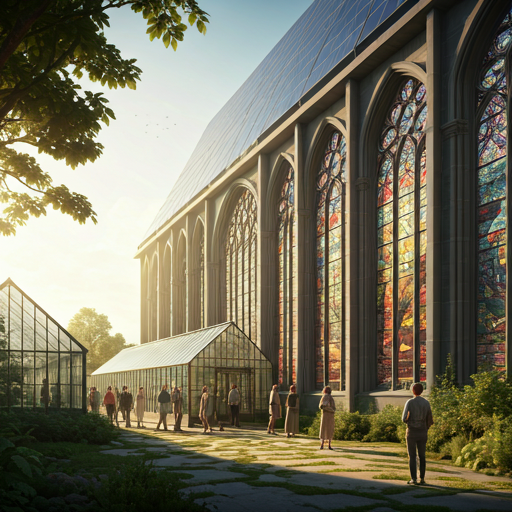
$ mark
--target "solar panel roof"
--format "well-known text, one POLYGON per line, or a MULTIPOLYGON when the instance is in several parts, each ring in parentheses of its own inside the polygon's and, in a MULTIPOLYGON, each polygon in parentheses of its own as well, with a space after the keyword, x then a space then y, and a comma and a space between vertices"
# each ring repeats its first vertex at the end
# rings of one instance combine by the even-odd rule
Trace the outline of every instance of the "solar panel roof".
POLYGON ((234 324, 229 322, 191 332, 124 349, 91 374, 96 375, 126 371, 173 366, 187 364, 216 338, 234 324))
POLYGON ((146 239, 175 214, 178 210, 195 196, 256 141, 259 136, 295 104, 308 91, 343 59, 347 56, 402 4, 415 4, 416 0, 316 0, 305 12, 271 51, 234 95, 209 123, 186 165, 146 234, 146 239))

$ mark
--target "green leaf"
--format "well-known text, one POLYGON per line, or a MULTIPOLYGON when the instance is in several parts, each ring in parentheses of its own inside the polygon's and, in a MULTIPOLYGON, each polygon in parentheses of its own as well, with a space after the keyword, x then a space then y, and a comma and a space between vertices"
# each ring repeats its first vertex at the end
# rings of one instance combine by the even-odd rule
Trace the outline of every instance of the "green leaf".
POLYGON ((19 455, 12 455, 11 460, 17 467, 19 469, 23 472, 22 473, 29 477, 32 477, 32 472, 30 464, 23 457, 19 455))
POLYGON ((168 48, 170 43, 171 37, 171 35, 169 31, 167 31, 164 35, 162 40, 166 48, 168 48))
POLYGON ((172 47, 174 50, 175 51, 177 50, 177 46, 178 46, 177 40, 173 37, 171 43, 172 47))
POLYGON ((191 13, 188 18, 189 23, 192 27, 193 26, 197 18, 196 14, 192 13, 191 13))

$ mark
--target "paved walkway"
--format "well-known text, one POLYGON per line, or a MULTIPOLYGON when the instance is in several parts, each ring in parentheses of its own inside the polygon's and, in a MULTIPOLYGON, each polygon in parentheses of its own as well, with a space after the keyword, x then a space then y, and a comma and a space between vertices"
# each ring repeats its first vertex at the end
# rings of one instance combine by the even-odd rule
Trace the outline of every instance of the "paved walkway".
POLYGON ((472 512, 480 511, 512 511, 512 482, 511 478, 491 476, 452 466, 444 461, 427 461, 427 486, 409 486, 405 447, 389 443, 370 443, 333 442, 334 451, 319 450, 319 441, 304 436, 288 439, 283 435, 269 436, 264 430, 227 428, 224 432, 217 431, 204 436, 199 429, 186 429, 185 433, 142 431, 134 429, 124 430, 120 440, 124 446, 103 451, 103 453, 141 455, 147 452, 160 457, 153 460, 155 468, 177 472, 188 485, 182 492, 191 494, 198 503, 205 503, 208 510, 227 512, 263 511, 268 512, 335 510, 360 510, 377 512, 404 511, 416 511, 424 505, 430 512, 456 510, 472 512))

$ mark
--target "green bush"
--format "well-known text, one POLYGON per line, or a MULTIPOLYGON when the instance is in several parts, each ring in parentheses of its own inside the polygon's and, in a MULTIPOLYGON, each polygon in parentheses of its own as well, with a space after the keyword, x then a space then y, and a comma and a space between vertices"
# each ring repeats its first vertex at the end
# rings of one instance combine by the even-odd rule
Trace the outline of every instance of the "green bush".
POLYGON ((0 504, 1 510, 22 510, 20 507, 27 505, 31 499, 36 495, 36 491, 30 484, 32 478, 41 474, 41 464, 39 458, 42 455, 25 447, 17 447, 9 440, 0 436, 0 504))
POLYGON ((402 412, 403 408, 398 406, 393 406, 388 404, 378 413, 369 416, 371 425, 368 434, 364 436, 363 440, 370 442, 400 442, 404 437, 405 433, 402 427, 402 412), (402 432, 403 434, 400 439, 399 436, 402 432))
MULTIPOLYGON (((359 412, 353 413, 341 410, 335 412, 335 421, 334 440, 361 441, 369 433, 371 425, 369 416, 360 414, 359 412)), ((321 413, 319 410, 311 425, 307 430, 308 435, 318 437, 320 432, 321 413)))
POLYGON ((118 432, 105 417, 95 414, 84 414, 80 411, 57 411, 47 415, 43 412, 12 410, 8 412, 0 411, 0 434, 9 437, 15 433, 28 434, 37 440, 43 442, 82 442, 92 444, 107 444, 118 436, 118 432))
POLYGON ((155 470, 150 461, 140 460, 126 465, 119 471, 112 472, 102 484, 101 488, 96 491, 94 497, 98 502, 101 510, 107 510, 111 512, 166 512, 170 510, 174 512, 197 511, 205 511, 206 507, 195 504, 193 500, 179 493, 179 489, 188 485, 180 482, 178 475, 167 472, 163 473, 155 470))

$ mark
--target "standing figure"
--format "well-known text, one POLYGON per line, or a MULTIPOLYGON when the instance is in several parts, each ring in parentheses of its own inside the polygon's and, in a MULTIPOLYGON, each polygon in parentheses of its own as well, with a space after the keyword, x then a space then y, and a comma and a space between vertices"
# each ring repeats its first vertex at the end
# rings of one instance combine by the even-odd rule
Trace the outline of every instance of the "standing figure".
POLYGON ((289 394, 286 400, 286 404, 285 405, 287 409, 285 422, 285 426, 284 428, 288 438, 296 435, 299 431, 299 395, 296 393, 297 389, 294 383, 290 388, 289 394))
POLYGON ((228 395, 228 403, 230 407, 231 413, 231 425, 233 426, 240 427, 239 420, 239 412, 240 394, 236 384, 233 383, 230 391, 228 395))
POLYGON ((324 441, 328 440, 328 446, 329 450, 333 450, 331 444, 334 434, 335 423, 334 418, 334 414, 336 409, 334 400, 331 394, 331 388, 327 385, 323 391, 323 395, 320 401, 319 407, 322 411, 320 429, 320 436, 321 444, 320 449, 323 449, 324 445, 324 441))
POLYGON ((106 411, 111 424, 113 424, 114 419, 114 415, 116 407, 116 399, 112 391, 112 387, 108 385, 107 392, 103 400, 103 403, 106 407, 106 411))
POLYGON ((181 388, 175 387, 172 394, 171 399, 174 409, 175 422, 174 427, 174 431, 179 432, 184 432, 181 428, 181 423, 183 415, 183 400, 181 390, 181 388))
POLYGON ((137 428, 145 428, 143 424, 143 420, 145 408, 145 396, 143 387, 139 387, 138 393, 136 397, 136 408, 137 424, 137 428))
POLYGON ((114 394, 116 401, 115 414, 115 418, 116 424, 119 428, 119 423, 118 416, 120 408, 120 393, 118 388, 116 387, 114 387, 114 394))
POLYGON ((428 429, 433 425, 433 418, 430 404, 427 400, 420 396, 423 391, 423 385, 417 382, 412 388, 414 398, 408 400, 405 405, 402 417, 402 421, 407 424, 406 439, 411 479, 407 484, 418 484, 417 479, 417 473, 416 452, 420 460, 420 480, 419 484, 425 484, 426 460, 426 446, 428 433, 428 429))
POLYGON ((160 424, 164 423, 163 424, 165 432, 168 430, 167 423, 167 414, 172 412, 171 407, 171 397, 167 390, 167 384, 164 384, 160 393, 157 400, 159 404, 160 417, 157 425, 156 430, 159 430, 160 424))
POLYGON ((100 394, 96 387, 94 387, 93 390, 94 390, 93 399, 93 412, 99 414, 99 410, 101 402, 101 399, 100 394))
POLYGON ((128 392, 128 387, 123 385, 122 391, 119 402, 119 407, 126 422, 125 424, 126 428, 131 428, 130 415, 131 410, 133 407, 133 399, 132 394, 128 392))
POLYGON ((89 404, 91 412, 94 412, 94 387, 90 387, 89 396, 89 404))
POLYGON ((46 378, 44 378, 42 384, 42 386, 40 392, 40 402, 43 407, 47 408, 50 403, 51 400, 50 396, 50 392, 48 382, 46 378))
POLYGON ((202 393, 200 401, 199 416, 204 428, 203 434, 214 431, 209 425, 207 415, 209 403, 209 399, 208 388, 207 386, 203 386, 202 393))
POLYGON ((270 394, 269 405, 269 410, 270 418, 267 433, 270 434, 277 435, 275 432, 275 421, 281 418, 281 407, 279 394, 278 389, 278 384, 274 384, 270 394))

